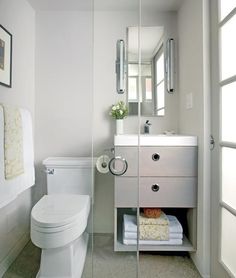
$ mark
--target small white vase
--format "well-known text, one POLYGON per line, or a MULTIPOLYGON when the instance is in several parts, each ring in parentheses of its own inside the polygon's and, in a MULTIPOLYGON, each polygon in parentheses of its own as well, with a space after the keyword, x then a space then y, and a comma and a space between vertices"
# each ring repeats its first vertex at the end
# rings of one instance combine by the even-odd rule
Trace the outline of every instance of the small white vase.
POLYGON ((123 119, 117 119, 116 122, 116 133, 117 135, 125 133, 124 132, 124 130, 123 119))

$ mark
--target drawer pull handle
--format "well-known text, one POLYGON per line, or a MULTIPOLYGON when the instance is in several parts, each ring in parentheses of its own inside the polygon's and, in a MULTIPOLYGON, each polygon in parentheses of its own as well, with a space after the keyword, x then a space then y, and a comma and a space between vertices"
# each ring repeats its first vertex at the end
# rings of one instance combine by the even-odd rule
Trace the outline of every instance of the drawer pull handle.
POLYGON ((154 153, 152 156, 152 160, 154 161, 158 161, 160 159, 160 155, 158 153, 154 153))
POLYGON ((109 163, 109 169, 112 174, 116 176, 120 176, 124 174, 127 170, 128 168, 128 164, 125 158, 119 157, 121 156, 117 156, 113 158, 112 158, 109 163), (115 166, 116 162, 116 161, 122 163, 122 169, 120 170, 116 170, 115 166))
POLYGON ((152 187, 152 191, 157 192, 158 192, 160 188, 158 184, 153 184, 155 185, 152 185, 151 189, 152 187))

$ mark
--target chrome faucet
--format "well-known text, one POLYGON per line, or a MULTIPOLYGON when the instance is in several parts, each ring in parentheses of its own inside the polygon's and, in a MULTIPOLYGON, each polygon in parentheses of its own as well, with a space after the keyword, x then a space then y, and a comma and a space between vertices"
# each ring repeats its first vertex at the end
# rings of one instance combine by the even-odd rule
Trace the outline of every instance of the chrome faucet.
POLYGON ((144 125, 144 134, 150 134, 150 132, 151 124, 149 120, 146 120, 146 123, 144 125))

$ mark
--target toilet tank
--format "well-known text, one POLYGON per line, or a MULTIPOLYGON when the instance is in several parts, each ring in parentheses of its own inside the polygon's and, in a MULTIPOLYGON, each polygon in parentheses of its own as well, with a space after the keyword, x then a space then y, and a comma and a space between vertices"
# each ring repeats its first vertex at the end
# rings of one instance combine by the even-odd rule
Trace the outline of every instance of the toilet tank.
POLYGON ((45 166, 47 175, 47 194, 64 194, 62 193, 75 194, 88 195, 92 197, 93 187, 94 160, 89 157, 49 157, 43 161, 43 165, 45 166))

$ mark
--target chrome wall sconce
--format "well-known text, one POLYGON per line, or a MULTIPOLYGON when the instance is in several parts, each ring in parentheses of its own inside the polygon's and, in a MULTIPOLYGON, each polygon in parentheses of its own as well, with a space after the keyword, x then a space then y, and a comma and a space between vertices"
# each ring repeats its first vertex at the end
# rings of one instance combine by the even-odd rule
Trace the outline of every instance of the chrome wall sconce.
POLYGON ((174 73, 174 39, 172 38, 167 40, 166 49, 166 71, 167 81, 166 79, 167 89, 168 93, 174 93, 174 78, 175 80, 174 73))
POLYGON ((123 94, 125 91, 125 45, 124 40, 118 40, 116 46, 116 89, 118 94, 123 94))

